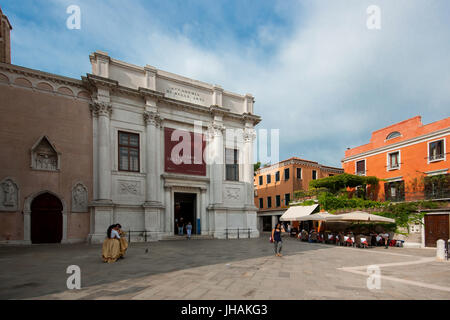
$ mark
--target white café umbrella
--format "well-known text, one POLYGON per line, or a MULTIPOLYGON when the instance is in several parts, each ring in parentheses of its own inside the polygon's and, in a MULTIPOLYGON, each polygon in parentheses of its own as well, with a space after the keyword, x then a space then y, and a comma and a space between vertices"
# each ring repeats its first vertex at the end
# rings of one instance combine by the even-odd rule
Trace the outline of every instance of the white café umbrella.
POLYGON ((331 217, 327 218, 326 222, 327 221, 354 221, 375 222, 382 222, 395 223, 395 220, 393 219, 377 215, 366 213, 368 212, 358 211, 348 213, 344 214, 334 215, 331 217))
POLYGON ((319 213, 313 214, 299 218, 298 217, 297 221, 328 221, 329 216, 330 217, 332 217, 336 216, 327 212, 321 212, 319 213))

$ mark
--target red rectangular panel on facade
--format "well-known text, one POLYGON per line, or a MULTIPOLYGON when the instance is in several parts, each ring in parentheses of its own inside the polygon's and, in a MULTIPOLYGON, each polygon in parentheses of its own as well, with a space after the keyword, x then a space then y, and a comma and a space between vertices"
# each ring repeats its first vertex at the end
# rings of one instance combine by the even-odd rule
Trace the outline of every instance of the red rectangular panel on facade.
POLYGON ((176 173, 192 175, 206 176, 206 164, 203 157, 206 145, 202 134, 190 132, 182 130, 170 128, 165 128, 164 132, 165 150, 165 172, 170 173, 176 173))

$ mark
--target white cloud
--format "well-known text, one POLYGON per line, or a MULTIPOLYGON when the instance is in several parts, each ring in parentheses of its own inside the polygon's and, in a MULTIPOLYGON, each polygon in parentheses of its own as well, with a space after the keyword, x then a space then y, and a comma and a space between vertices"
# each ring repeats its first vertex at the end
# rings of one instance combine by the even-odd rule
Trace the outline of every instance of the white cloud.
MULTIPOLYGON (((18 27, 16 44, 22 49, 34 44, 45 35, 49 40, 41 43, 36 55, 48 54, 47 60, 39 56, 42 64, 57 63, 60 71, 72 67, 71 71, 87 72, 89 50, 103 49, 116 58, 140 65, 150 64, 162 69, 203 81, 220 84, 227 90, 254 94, 256 101, 256 112, 263 117, 262 128, 280 128, 281 157, 299 156, 331 165, 339 166, 346 147, 352 147, 369 142, 372 131, 416 115, 422 115, 425 122, 431 122, 448 116, 450 97, 450 33, 448 25, 449 4, 445 1, 376 0, 381 9, 382 30, 370 30, 366 28, 366 9, 373 1, 356 0, 344 1, 325 1, 307 1, 298 3, 278 1, 276 7, 280 17, 292 22, 292 28, 289 32, 270 21, 259 25, 252 41, 241 41, 227 30, 220 32, 208 29, 199 21, 177 26, 162 20, 157 11, 150 11, 139 3, 78 1, 82 8, 84 31, 90 35, 78 38, 89 41, 75 47, 62 31, 49 27, 30 30, 30 24, 18 27)), ((219 10, 209 9, 210 21, 223 19, 219 10)), ((72 3, 56 1, 59 6, 72 3)), ((22 60, 29 53, 22 52, 22 60)))

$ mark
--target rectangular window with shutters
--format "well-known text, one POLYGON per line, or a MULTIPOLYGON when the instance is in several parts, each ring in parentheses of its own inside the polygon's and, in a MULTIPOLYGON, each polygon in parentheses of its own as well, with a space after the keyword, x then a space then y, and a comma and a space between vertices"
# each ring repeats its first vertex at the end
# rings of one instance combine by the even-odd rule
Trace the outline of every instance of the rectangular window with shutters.
POLYGON ((225 149, 226 172, 226 180, 229 181, 239 181, 239 173, 238 154, 238 150, 236 149, 225 149))
POLYGON ((285 195, 285 205, 288 206, 290 201, 290 194, 288 193, 286 194, 285 195))
POLYGON ((400 151, 395 151, 397 152, 388 153, 388 170, 393 170, 400 169, 400 151))
POLYGON ((385 192, 385 200, 387 201, 391 201, 396 202, 405 200, 405 186, 404 181, 396 181, 394 182, 387 182, 384 184, 385 192))
POLYGON ((429 143, 428 158, 428 162, 431 162, 445 160, 445 146, 444 139, 436 141, 434 141, 429 143))
POLYGON ((272 204, 271 201, 271 197, 267 197, 267 208, 271 208, 272 204))
POLYGON ((139 134, 130 133, 124 132, 119 132, 118 150, 119 152, 119 171, 140 172, 140 164, 139 166, 140 159, 139 134))
POLYGON ((361 160, 356 162, 356 175, 365 175, 366 173, 366 164, 365 160, 361 160))
POLYGON ((289 180, 290 176, 290 170, 291 169, 288 168, 284 169, 284 175, 285 181, 289 180))
POLYGON ((280 207, 281 205, 281 200, 280 195, 276 195, 276 207, 280 207))
POLYGON ((296 170, 297 174, 297 179, 302 179, 302 169, 301 168, 297 168, 296 170))
POLYGON ((259 198, 259 208, 262 209, 263 209, 263 198, 259 198))
POLYGON ((275 178, 276 182, 280 181, 280 173, 278 170, 275 175, 275 178))
POLYGON ((266 178, 267 184, 270 184, 271 182, 271 175, 269 174, 265 176, 267 177, 266 178))

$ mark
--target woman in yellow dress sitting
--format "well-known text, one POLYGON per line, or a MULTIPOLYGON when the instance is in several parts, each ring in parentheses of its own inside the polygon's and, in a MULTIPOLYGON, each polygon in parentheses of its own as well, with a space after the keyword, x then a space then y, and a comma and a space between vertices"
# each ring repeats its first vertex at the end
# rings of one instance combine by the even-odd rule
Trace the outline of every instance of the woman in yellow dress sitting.
POLYGON ((122 256, 120 248, 120 236, 118 232, 118 228, 117 225, 111 225, 107 231, 107 237, 103 243, 102 252, 102 256, 103 262, 108 263, 112 263, 117 261, 122 256))
POLYGON ((122 230, 122 226, 119 224, 117 224, 118 232, 120 237, 119 242, 120 240, 120 250, 122 257, 124 256, 128 247, 128 242, 126 238, 126 233, 122 230))

